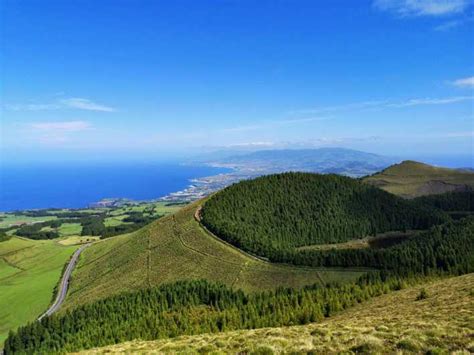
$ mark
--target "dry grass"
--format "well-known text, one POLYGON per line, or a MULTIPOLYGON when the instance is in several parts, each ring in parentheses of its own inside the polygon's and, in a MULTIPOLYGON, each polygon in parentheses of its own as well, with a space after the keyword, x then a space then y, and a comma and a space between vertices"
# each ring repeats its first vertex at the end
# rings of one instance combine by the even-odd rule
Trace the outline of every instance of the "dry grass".
POLYGON ((392 166, 379 173, 364 179, 365 182, 379 187, 391 193, 410 198, 430 194, 441 193, 454 190, 458 188, 467 185, 474 189, 474 173, 470 172, 462 172, 454 169, 440 168, 424 164, 411 161, 407 161, 392 166))
POLYGON ((191 353, 287 353, 291 352, 302 353, 312 352, 317 353, 427 353, 472 353, 474 349, 474 273, 458 277, 434 281, 424 285, 428 295, 426 299, 417 301, 421 286, 395 292, 370 300, 321 323, 299 326, 238 331, 216 334, 206 334, 154 341, 134 341, 84 352, 89 354, 108 353, 174 353, 178 352, 191 353))
POLYGON ((206 233, 195 220, 193 215, 199 204, 198 203, 187 206, 171 216, 165 217, 130 235, 114 237, 97 243, 84 251, 74 274, 65 308, 69 308, 118 293, 157 285, 178 280, 205 279, 224 283, 229 286, 249 292, 272 289, 280 286, 295 287, 321 282, 353 280, 362 274, 361 270, 316 269, 269 263, 253 258, 213 237, 206 233))
POLYGON ((70 236, 68 237, 62 238, 56 242, 59 244, 64 245, 76 245, 83 244, 100 240, 100 237, 96 236, 70 236))

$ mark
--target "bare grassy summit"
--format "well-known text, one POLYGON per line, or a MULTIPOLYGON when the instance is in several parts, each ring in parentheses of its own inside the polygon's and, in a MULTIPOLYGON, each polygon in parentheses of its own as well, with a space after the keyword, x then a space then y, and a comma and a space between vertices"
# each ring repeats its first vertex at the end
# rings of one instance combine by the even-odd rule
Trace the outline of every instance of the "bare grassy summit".
POLYGON ((463 276, 433 281, 422 285, 384 295, 359 305, 325 321, 302 326, 255 329, 216 334, 207 334, 155 341, 134 341, 87 351, 87 353, 110 353, 129 352, 152 353, 182 352, 189 353, 251 353, 260 354, 297 352, 336 353, 341 352, 364 353, 448 353, 455 352, 468 354, 474 352, 474 274, 468 274, 463 276), (424 297, 418 297, 423 289, 424 297))
POLYGON ((389 192, 403 197, 410 198, 434 194, 439 194, 454 191, 464 191, 474 188, 474 173, 469 171, 437 167, 422 163, 413 161, 404 161, 399 164, 393 165, 376 174, 364 178, 363 181, 370 184, 381 188, 389 192))

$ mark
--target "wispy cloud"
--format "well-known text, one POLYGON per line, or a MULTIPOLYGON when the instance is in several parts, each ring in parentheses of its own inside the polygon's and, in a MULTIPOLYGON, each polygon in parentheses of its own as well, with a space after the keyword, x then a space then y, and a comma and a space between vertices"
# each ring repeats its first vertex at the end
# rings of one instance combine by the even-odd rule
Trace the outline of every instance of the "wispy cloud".
POLYGON ((470 76, 472 77, 469 77, 458 79, 453 82, 453 85, 460 87, 473 88, 474 88, 474 76, 470 76))
POLYGON ((73 108, 84 110, 95 111, 112 112, 116 111, 116 109, 112 107, 101 104, 96 103, 88 99, 82 98, 70 98, 66 99, 63 99, 59 101, 64 105, 68 107, 73 108))
MULTIPOLYGON (((437 105, 447 105, 461 102, 474 100, 474 96, 454 96, 456 97, 433 98, 414 98, 401 101, 392 100, 374 101, 366 101, 357 103, 341 104, 343 105, 310 108, 297 110, 292 110, 287 113, 291 115, 314 114, 327 113, 341 111, 355 111, 376 110, 396 108, 405 108, 418 106, 437 105)), ((461 79, 463 80, 467 80, 464 84, 466 87, 468 80, 472 78, 461 79)))
POLYGON ((334 106, 328 106, 312 108, 304 109, 294 110, 287 112, 291 115, 310 114, 319 114, 335 112, 339 111, 354 110, 366 109, 375 107, 379 107, 383 105, 389 103, 386 101, 364 101, 360 102, 338 105, 334 106))
POLYGON ((410 99, 404 102, 387 104, 386 107, 390 107, 399 108, 416 106, 429 105, 444 105, 473 100, 474 98, 473 96, 456 96, 458 97, 438 98, 424 98, 410 99))
POLYGON ((92 127, 90 123, 85 121, 65 121, 61 122, 42 122, 32 123, 28 126, 36 130, 45 131, 68 132, 74 132, 86 130, 92 127))
POLYGON ((435 27, 434 28, 435 31, 442 32, 448 31, 454 28, 459 27, 462 23, 463 25, 463 21, 459 20, 450 20, 452 21, 447 21, 435 27))
POLYGON ((445 137, 452 138, 465 138, 474 137, 474 131, 466 131, 462 132, 450 132, 445 134, 445 137))
POLYGON ((95 102, 89 99, 83 98, 65 98, 49 103, 38 103, 16 104, 5 104, 4 108, 9 111, 41 111, 48 110, 71 109, 75 109, 93 111, 109 112, 113 112, 117 111, 115 108, 101 104, 95 102))
POLYGON ((243 125, 221 129, 220 132, 226 133, 239 132, 250 131, 254 130, 275 128, 283 126, 289 126, 308 123, 310 122, 325 121, 331 119, 331 117, 308 117, 304 118, 299 118, 279 120, 272 120, 262 121, 258 123, 250 125, 243 125))
POLYGON ((77 120, 75 121, 34 122, 27 125, 28 134, 25 136, 35 142, 47 145, 63 145, 79 138, 78 133, 92 129, 92 125, 86 121, 77 120))
POLYGON ((463 13, 471 4, 471 0, 375 0, 372 5, 377 9, 383 11, 391 12, 399 16, 405 17, 406 16, 442 16, 463 13))
POLYGON ((52 110, 59 109, 61 106, 58 104, 49 103, 51 104, 5 104, 4 106, 5 110, 12 111, 35 111, 52 110))

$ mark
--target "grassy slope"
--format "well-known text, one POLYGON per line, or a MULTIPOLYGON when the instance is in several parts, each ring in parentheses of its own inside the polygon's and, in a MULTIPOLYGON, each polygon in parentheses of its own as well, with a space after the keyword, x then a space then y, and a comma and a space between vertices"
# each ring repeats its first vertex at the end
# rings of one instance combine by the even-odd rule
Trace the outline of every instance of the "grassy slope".
POLYGON ((422 353, 431 350, 442 350, 446 352, 463 351, 467 353, 474 351, 472 336, 474 332, 474 273, 463 276, 440 280, 423 285, 429 294, 427 299, 416 301, 420 286, 407 289, 378 297, 322 322, 301 326, 236 331, 218 334, 208 334, 145 342, 135 341, 97 349, 87 353, 126 352, 145 352, 149 353, 178 352, 187 353, 217 351, 223 353, 252 352, 262 353, 295 351, 300 352, 315 351, 319 353, 328 353, 358 351, 379 353, 410 352, 422 353))
POLYGON ((396 164, 374 175, 364 179, 365 182, 378 186, 387 191, 405 197, 415 197, 432 193, 439 193, 446 192, 455 185, 466 185, 474 188, 474 173, 468 172, 463 172, 452 169, 434 167, 429 165, 412 161, 405 161, 399 164, 396 164), (443 186, 438 182, 445 182, 448 186, 443 186), (432 183, 436 186, 427 187, 432 183))
POLYGON ((53 290, 60 278, 64 265, 77 247, 71 246, 63 246, 53 241, 36 241, 14 237, 8 241, 0 243, 0 344, 2 344, 9 330, 34 319, 46 310, 52 298, 53 290))
POLYGON ((353 279, 361 275, 360 271, 311 269, 272 264, 255 259, 207 234, 194 219, 194 213, 198 205, 196 203, 183 208, 173 215, 165 217, 132 234, 108 239, 98 243, 85 250, 73 276, 70 293, 65 304, 66 308, 125 291, 186 279, 205 279, 222 282, 226 284, 249 292, 274 288, 279 286, 296 287, 323 281, 353 279))

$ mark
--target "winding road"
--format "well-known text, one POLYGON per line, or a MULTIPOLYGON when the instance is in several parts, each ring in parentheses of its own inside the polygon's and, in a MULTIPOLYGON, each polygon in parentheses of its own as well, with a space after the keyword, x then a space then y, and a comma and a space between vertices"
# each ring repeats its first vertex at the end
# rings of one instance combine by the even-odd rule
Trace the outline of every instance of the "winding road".
POLYGON ((53 313, 57 311, 64 301, 66 297, 68 289, 69 280, 72 273, 79 257, 83 250, 91 245, 91 242, 82 246, 75 251, 64 272, 62 276, 56 298, 54 302, 47 311, 42 314, 38 319, 40 322, 44 317, 52 315, 53 313))

